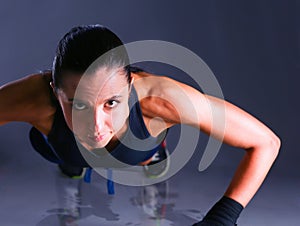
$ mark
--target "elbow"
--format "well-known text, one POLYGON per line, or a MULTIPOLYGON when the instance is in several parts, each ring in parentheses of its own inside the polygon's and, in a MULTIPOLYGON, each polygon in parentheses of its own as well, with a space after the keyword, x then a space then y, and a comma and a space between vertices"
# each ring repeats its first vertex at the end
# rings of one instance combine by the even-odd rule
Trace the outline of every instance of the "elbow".
POLYGON ((279 155, 280 145, 281 147, 281 142, 280 138, 273 133, 270 134, 261 136, 259 140, 261 140, 258 142, 250 148, 249 148, 245 150, 251 151, 248 153, 258 153, 263 156, 265 156, 265 157, 273 162, 274 162, 278 155, 279 155))
POLYGON ((278 155, 281 145, 281 141, 279 137, 275 135, 274 134, 275 137, 273 142, 276 150, 277 154, 278 155))
POLYGON ((267 150, 269 150, 269 153, 272 157, 275 160, 279 154, 279 152, 281 145, 281 141, 279 137, 277 135, 273 134, 267 139, 266 145, 268 145, 267 150))
POLYGON ((273 144, 274 142, 275 146, 278 150, 278 152, 281 146, 281 141, 279 137, 275 135, 273 136, 275 136, 273 144))

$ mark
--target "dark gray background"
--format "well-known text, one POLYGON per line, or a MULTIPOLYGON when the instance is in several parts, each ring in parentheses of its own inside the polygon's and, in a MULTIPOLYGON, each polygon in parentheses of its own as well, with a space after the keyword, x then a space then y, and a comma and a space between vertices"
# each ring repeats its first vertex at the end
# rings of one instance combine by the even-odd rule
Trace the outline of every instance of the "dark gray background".
MULTIPOLYGON (((299 8, 300 2, 295 0, 251 1, 143 1, 134 0, 122 1, 39 1, 35 0, 21 1, 13 1, 0 2, 0 64, 1 72, 0 81, 1 85, 29 74, 51 67, 56 45, 59 39, 73 26, 84 24, 103 24, 115 32, 125 43, 140 40, 152 39, 173 42, 183 46, 194 52, 206 62, 214 73, 222 88, 225 98, 252 114, 269 126, 281 139, 282 145, 280 154, 269 176, 276 176, 284 178, 291 177, 290 186, 294 186, 295 178, 299 180, 299 171, 300 151, 298 147, 299 108, 297 87, 298 89, 300 63, 299 8)), ((21 123, 12 123, 0 127, 0 164, 15 162, 15 168, 23 170, 22 163, 29 161, 37 161, 38 157, 29 144, 28 137, 29 125, 21 123)), ((232 158, 240 158, 240 153, 233 148, 225 145, 211 167, 223 166, 231 168, 232 158)), ((171 74, 172 77, 183 80, 179 74, 171 74)), ((160 73, 160 67, 153 67, 153 71, 160 73)), ((199 162, 201 156, 195 155, 195 163, 199 162)))

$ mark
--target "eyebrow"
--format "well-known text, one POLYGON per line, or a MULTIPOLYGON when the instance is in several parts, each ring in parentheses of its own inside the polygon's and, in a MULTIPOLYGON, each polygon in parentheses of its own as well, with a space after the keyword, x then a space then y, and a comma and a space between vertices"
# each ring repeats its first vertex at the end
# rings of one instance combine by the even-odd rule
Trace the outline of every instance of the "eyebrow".
MULTIPOLYGON (((104 102, 114 99, 119 99, 123 97, 122 95, 115 95, 111 97, 104 100, 104 102)), ((79 102, 85 102, 79 99, 72 98, 68 98, 69 103, 70 102, 74 102, 74 100, 77 100, 79 102)))

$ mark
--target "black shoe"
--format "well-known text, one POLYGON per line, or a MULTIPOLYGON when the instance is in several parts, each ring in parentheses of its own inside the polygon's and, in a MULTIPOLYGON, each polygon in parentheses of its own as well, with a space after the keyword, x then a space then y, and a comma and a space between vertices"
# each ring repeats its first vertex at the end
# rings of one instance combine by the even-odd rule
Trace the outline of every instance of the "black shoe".
POLYGON ((76 167, 64 164, 58 164, 58 166, 60 170, 65 176, 75 179, 81 179, 83 177, 85 170, 84 168, 80 167, 76 167))
POLYGON ((167 172, 170 166, 170 162, 169 153, 166 147, 166 143, 164 140, 159 146, 157 151, 152 157, 152 158, 151 162, 146 165, 144 165, 144 172, 148 178, 156 178, 164 176, 167 172))

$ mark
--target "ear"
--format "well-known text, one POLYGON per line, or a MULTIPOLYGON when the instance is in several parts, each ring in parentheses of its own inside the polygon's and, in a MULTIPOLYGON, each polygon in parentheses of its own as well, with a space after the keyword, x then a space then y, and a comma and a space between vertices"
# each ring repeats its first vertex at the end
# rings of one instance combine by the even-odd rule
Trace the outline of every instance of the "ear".
POLYGON ((134 77, 131 77, 131 80, 129 86, 129 94, 131 91, 131 89, 133 85, 134 81, 134 77))
POLYGON ((55 96, 57 97, 57 91, 56 93, 57 89, 56 87, 55 87, 53 82, 51 80, 50 85, 55 96))
POLYGON ((135 80, 133 76, 131 77, 130 86, 132 86, 133 85, 134 81, 135 80))

